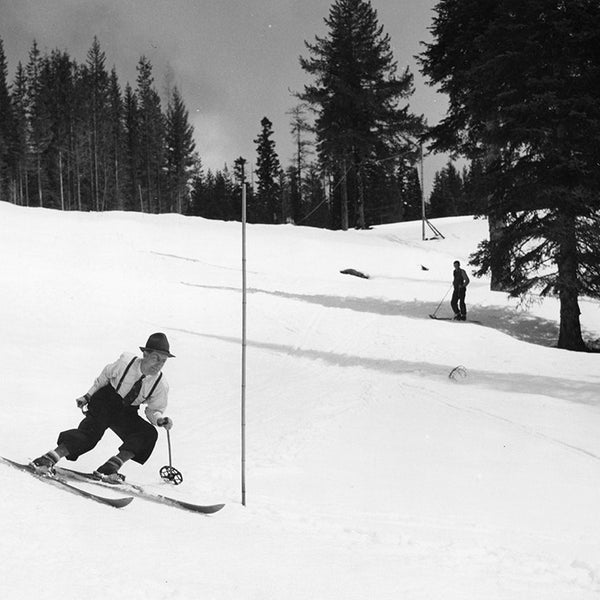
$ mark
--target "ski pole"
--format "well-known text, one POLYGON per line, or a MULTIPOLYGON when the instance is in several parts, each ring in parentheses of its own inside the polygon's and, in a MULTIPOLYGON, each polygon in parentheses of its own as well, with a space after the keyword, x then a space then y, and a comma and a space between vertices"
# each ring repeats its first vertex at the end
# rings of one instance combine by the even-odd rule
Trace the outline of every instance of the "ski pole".
POLYGON ((171 466, 172 462, 172 455, 170 438, 170 434, 169 430, 166 430, 167 435, 168 449, 169 462, 169 466, 171 466))
POLYGON ((440 307, 446 298, 450 290, 453 286, 453 284, 452 283, 444 295, 442 299, 435 310, 431 316, 433 317, 431 318, 435 318, 438 311, 440 307))
POLYGON ((172 459, 171 448, 170 433, 168 429, 166 431, 167 435, 169 462, 169 466, 163 466, 160 470, 160 475, 162 479, 168 482, 172 483, 176 485, 180 484, 183 480, 183 476, 177 469, 172 466, 172 459))

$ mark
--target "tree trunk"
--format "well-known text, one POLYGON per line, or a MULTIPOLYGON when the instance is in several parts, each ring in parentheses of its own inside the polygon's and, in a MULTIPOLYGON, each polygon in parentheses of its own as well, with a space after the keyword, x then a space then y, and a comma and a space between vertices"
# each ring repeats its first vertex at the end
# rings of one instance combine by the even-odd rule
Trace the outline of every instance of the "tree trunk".
POLYGON ((25 191, 26 205, 28 208, 30 204, 29 195, 29 188, 28 169, 26 165, 25 172, 25 191))
POLYGON ((98 208, 96 204, 95 184, 94 169, 94 159, 92 139, 91 133, 88 137, 88 145, 89 157, 90 161, 88 166, 89 170, 88 173, 90 186, 89 191, 90 195, 89 204, 89 211, 98 211, 98 208))
POLYGON ((157 214, 161 214, 163 212, 162 205, 162 195, 160 173, 160 169, 157 164, 155 173, 156 183, 156 195, 157 211, 156 209, 157 214))
POLYGON ((17 181, 15 177, 11 177, 9 181, 9 201, 12 201, 13 204, 17 205, 17 181))
POLYGON ((96 110, 94 105, 93 112, 93 120, 92 143, 92 152, 93 170, 92 174, 95 209, 98 213, 101 210, 100 205, 99 175, 98 156, 98 136, 97 125, 96 110))
POLYGON ((60 190, 61 206, 61 210, 64 211, 65 209, 64 193, 63 176, 62 153, 62 151, 59 151, 59 172, 60 190))
POLYGON ((39 206, 43 208, 43 192, 42 187, 41 168, 41 164, 40 153, 38 152, 36 157, 37 161, 37 176, 38 190, 39 206))
POLYGON ((298 189, 298 206, 302 206, 302 202, 303 198, 302 193, 302 148, 301 135, 300 128, 298 128, 297 135, 297 173, 298 183, 297 181, 298 189))
POLYGON ((147 192, 147 204, 146 209, 148 213, 153 213, 153 207, 151 189, 151 171, 150 160, 149 149, 150 148, 146 147, 146 159, 145 163, 147 192))
POLYGON ((578 300, 577 267, 578 267, 575 225, 575 217, 567 214, 560 214, 558 218, 560 226, 560 243, 557 261, 558 269, 558 287, 560 303, 560 321, 558 347, 569 350, 582 351, 587 349, 582 338, 580 322, 580 312, 578 300))
POLYGON ((23 180, 24 182, 22 163, 19 163, 18 172, 18 182, 19 180, 18 186, 20 202, 21 205, 24 205, 24 187, 23 180))
POLYGON ((362 174, 362 168, 359 163, 357 166, 357 180, 358 186, 357 209, 357 220, 356 227, 359 229, 366 229, 366 223, 364 209, 364 190, 362 174))
POLYGON ((104 162, 103 171, 103 188, 101 206, 102 211, 108 210, 112 210, 115 208, 112 206, 108 206, 107 200, 108 194, 108 186, 109 182, 108 173, 108 165, 104 162))
POLYGON ((501 217, 496 217, 490 214, 488 217, 488 222, 490 245, 490 272, 491 276, 490 289, 493 291, 507 291, 505 283, 508 279, 510 268, 510 261, 509 256, 499 250, 500 245, 499 243, 504 233, 505 223, 501 217))
POLYGON ((78 149, 76 149, 75 159, 76 179, 76 188, 77 206, 79 211, 82 211, 81 186, 80 160, 79 153, 78 149))
POLYGON ((348 203, 348 193, 346 171, 346 162, 345 159, 342 163, 341 186, 342 195, 341 204, 341 228, 343 231, 347 231, 349 226, 348 203))
POLYGON ((124 210, 123 201, 122 203, 121 195, 119 191, 120 180, 119 179, 119 162, 118 157, 117 150, 115 147, 114 173, 115 189, 115 206, 117 210, 124 210))

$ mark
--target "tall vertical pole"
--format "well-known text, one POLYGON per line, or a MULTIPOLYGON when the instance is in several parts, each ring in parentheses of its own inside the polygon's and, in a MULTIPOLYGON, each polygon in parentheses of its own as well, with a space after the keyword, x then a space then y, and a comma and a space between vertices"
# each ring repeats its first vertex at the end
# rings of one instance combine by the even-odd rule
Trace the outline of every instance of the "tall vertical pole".
POLYGON ((246 183, 242 183, 242 188, 242 362, 241 385, 241 472, 242 504, 246 506, 246 286, 246 183))
POLYGON ((426 220, 425 201, 424 178, 424 173, 423 162, 424 164, 423 155, 423 146, 422 141, 419 145, 420 168, 421 188, 421 201, 422 223, 422 240, 425 241, 425 224, 426 220))

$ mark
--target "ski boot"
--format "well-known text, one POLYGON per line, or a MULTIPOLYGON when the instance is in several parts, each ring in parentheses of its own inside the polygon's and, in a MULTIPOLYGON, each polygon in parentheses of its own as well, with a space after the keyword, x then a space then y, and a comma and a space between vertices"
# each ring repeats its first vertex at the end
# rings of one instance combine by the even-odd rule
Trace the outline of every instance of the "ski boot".
POLYGON ((122 466, 123 462, 116 456, 110 459, 93 472, 93 476, 97 479, 104 482, 114 484, 119 484, 125 482, 125 476, 117 471, 122 466))
POLYGON ((60 457, 53 451, 50 451, 34 460, 29 464, 36 474, 46 476, 53 476, 55 473, 55 466, 60 457))

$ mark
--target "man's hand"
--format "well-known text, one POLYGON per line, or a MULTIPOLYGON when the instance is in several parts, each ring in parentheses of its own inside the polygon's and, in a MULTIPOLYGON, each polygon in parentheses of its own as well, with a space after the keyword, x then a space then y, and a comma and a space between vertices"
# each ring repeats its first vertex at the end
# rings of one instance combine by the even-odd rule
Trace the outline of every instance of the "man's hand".
POLYGON ((81 411, 85 413, 87 405, 90 399, 90 395, 86 394, 85 395, 76 399, 76 402, 77 406, 81 411))
POLYGON ((173 424, 172 420, 168 417, 161 417, 157 419, 157 425, 161 427, 163 427, 167 430, 169 430, 172 428, 173 424))

